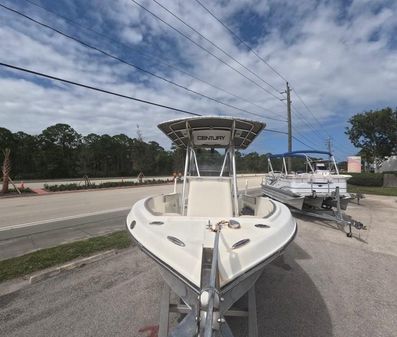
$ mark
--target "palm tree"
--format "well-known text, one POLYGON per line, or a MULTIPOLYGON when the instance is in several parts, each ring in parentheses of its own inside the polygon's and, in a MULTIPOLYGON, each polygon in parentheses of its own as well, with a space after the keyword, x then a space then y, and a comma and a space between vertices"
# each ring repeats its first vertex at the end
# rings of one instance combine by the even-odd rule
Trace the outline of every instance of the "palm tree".
POLYGON ((4 158, 2 170, 3 174, 3 182, 2 193, 4 194, 8 193, 9 181, 9 176, 11 169, 10 154, 10 150, 11 149, 7 148, 3 151, 4 155, 4 158))

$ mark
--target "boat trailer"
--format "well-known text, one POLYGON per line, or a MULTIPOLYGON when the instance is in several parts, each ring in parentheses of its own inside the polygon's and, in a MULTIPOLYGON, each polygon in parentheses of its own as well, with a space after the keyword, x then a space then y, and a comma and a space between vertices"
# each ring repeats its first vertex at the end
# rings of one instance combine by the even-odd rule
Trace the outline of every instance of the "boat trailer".
MULTIPOLYGON (((304 208, 300 210, 299 209, 291 208, 290 209, 294 214, 298 214, 306 216, 309 216, 325 220, 334 221, 343 226, 348 226, 349 230, 346 234, 351 239, 353 235, 352 231, 352 227, 353 227, 359 230, 367 230, 367 227, 360 222, 352 219, 344 214, 341 210, 341 201, 339 191, 339 187, 336 187, 335 194, 336 210, 332 210, 332 208, 327 209, 311 208, 304 208)), ((363 196, 358 194, 356 197, 358 205, 360 200, 363 196)))
MULTIPOLYGON (((233 282, 224 289, 219 287, 218 250, 221 227, 218 222, 218 227, 212 230, 216 233, 213 248, 203 248, 202 254, 201 277, 201 283, 200 292, 191 297, 192 292, 179 280, 167 278, 164 284, 161 298, 160 309, 160 317, 158 337, 234 337, 233 333, 226 320, 231 317, 247 317, 248 321, 248 337, 258 337, 256 305, 255 284, 262 272, 264 266, 258 266, 243 275, 239 278, 238 283, 233 282), (170 313, 178 313, 185 316, 182 320, 170 333, 169 328, 170 313), (234 303, 248 292, 248 310, 243 310, 232 307, 234 303), (180 303, 176 304, 170 301, 171 289, 179 298, 180 303)), ((279 255, 271 258, 272 260, 279 255)))

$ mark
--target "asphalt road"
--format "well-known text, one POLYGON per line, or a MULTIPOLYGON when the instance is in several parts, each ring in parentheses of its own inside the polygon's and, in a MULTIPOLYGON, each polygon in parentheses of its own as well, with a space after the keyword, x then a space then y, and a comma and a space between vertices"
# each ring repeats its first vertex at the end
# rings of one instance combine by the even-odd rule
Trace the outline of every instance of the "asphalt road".
POLYGON ((73 216, 83 217, 89 215, 94 215, 99 212, 119 210, 123 208, 127 209, 138 200, 147 195, 167 192, 172 191, 173 186, 169 184, 163 185, 112 189, 107 189, 71 192, 33 196, 19 197, 0 199, 0 212, 2 215, 0 222, 0 230, 6 228, 11 229, 11 226, 20 226, 31 227, 35 225, 34 223, 46 221, 49 222, 55 222, 73 216))
MULTIPOLYGON (((73 192, 35 196, 4 198, 0 199, 0 260, 28 253, 38 249, 46 248, 73 241, 100 235, 122 229, 124 228, 126 215, 133 204, 144 197, 157 194, 170 192, 174 189, 172 184, 161 185, 73 192)), ((241 177, 239 181, 240 188, 243 188, 247 179, 250 187, 258 187, 262 177, 241 177)), ((178 184, 178 189, 182 187, 178 184)))
POLYGON ((173 190, 171 185, 159 185, 151 186, 66 193, 38 196, 4 199, 0 200, 0 214, 2 214, 0 225, 0 260, 25 254, 36 250, 50 247, 65 243, 105 234, 111 232, 125 228, 125 219, 131 206, 138 200, 148 195, 167 192, 173 190))
POLYGON ((129 209, 116 211, 106 212, 93 215, 61 220, 53 222, 39 222, 32 226, 16 228, 9 230, 0 231, 0 260, 18 256, 37 250, 75 241, 106 234, 119 230, 125 229, 125 220, 129 209))
MULTIPOLYGON (((397 325, 397 293, 396 289, 397 269, 396 198, 373 197, 363 200, 363 206, 351 205, 350 214, 370 226, 369 232, 354 233, 355 238, 349 239, 337 228, 324 222, 315 222, 304 219, 298 219, 299 230, 297 238, 287 251, 283 260, 279 260, 267 267, 256 286, 259 333, 259 337, 356 337, 396 337, 397 325)), ((97 337, 120 336, 131 337, 150 336, 138 330, 158 324, 159 304, 162 282, 155 264, 135 247, 110 258, 27 287, 7 295, 0 296, 0 335, 13 337, 32 336, 93 336, 97 337)), ((231 322, 236 337, 246 336, 246 320, 234 318, 231 322)), ((0 290, 4 292, 6 285, 2 283, 0 290)))

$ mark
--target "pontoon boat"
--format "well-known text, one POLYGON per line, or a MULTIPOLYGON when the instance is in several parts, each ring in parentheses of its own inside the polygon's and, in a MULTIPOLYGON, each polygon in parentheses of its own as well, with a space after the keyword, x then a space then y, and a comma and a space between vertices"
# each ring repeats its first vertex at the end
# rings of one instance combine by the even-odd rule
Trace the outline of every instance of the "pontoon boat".
POLYGON ((340 204, 341 209, 346 209, 351 196, 347 191, 347 180, 352 176, 340 174, 333 155, 331 153, 323 151, 294 151, 285 153, 272 155, 268 157, 268 163, 269 171, 262 183, 262 190, 265 195, 298 209, 305 207, 317 209, 321 208, 330 209, 336 206, 336 191, 339 190, 340 204), (299 171, 294 172, 287 168, 286 158, 292 158, 304 158, 305 169, 303 172, 299 171), (282 158, 282 171, 277 173, 274 171, 271 159, 282 158), (327 160, 315 159, 311 155, 325 155, 329 157, 327 160))

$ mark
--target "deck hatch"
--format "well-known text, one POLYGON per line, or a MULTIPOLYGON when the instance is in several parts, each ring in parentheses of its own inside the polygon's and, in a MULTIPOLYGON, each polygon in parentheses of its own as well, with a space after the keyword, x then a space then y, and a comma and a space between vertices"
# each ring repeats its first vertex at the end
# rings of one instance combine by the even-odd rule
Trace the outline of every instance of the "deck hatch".
POLYGON ((243 239, 233 244, 232 249, 236 249, 241 247, 249 243, 250 241, 250 239, 243 239))
POLYGON ((232 219, 228 221, 228 227, 232 229, 237 229, 241 228, 241 224, 237 221, 232 219))
POLYGON ((260 228, 270 228, 270 226, 265 224, 255 224, 255 227, 260 228))
POLYGON ((162 225, 165 223, 162 221, 153 221, 148 224, 152 225, 162 225))
POLYGON ((167 239, 173 243, 179 246, 184 247, 185 247, 185 243, 179 239, 173 236, 167 236, 167 239))

